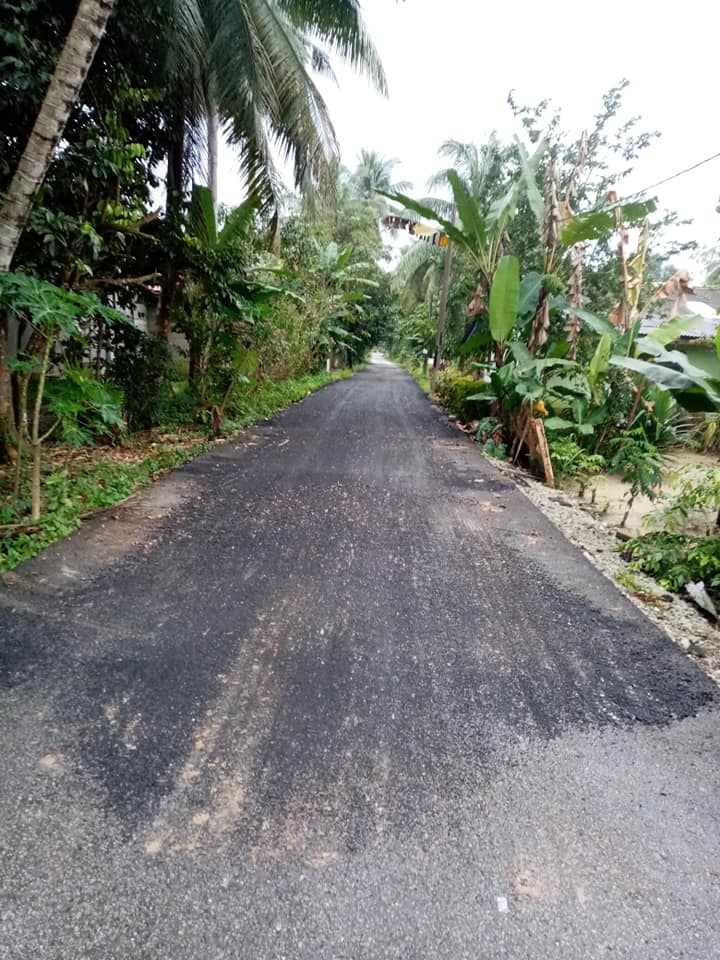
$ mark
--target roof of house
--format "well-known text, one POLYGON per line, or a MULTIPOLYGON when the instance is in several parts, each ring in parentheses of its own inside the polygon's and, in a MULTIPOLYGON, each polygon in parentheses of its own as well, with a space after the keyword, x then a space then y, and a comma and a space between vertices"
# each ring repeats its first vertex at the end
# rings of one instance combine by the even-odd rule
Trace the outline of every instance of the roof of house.
MULTIPOLYGON (((681 315, 694 315, 698 317, 698 323, 685 331, 680 339, 684 340, 693 339, 713 339, 720 325, 720 289, 705 287, 693 287, 693 293, 688 298, 685 306, 681 311, 681 315)), ((661 312, 657 312, 645 317, 641 323, 641 333, 648 333, 660 326, 668 317, 661 312)))

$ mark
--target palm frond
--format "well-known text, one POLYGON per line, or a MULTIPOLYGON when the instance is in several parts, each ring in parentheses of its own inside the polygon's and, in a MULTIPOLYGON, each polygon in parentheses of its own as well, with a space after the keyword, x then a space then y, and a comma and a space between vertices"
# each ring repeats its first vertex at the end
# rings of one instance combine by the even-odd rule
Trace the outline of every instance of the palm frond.
POLYGON ((335 137, 326 106, 310 75, 310 54, 307 41, 282 14, 278 4, 265 0, 208 0, 213 13, 210 32, 213 39, 211 55, 221 116, 227 121, 231 140, 240 150, 240 173, 246 179, 249 190, 268 202, 273 200, 278 188, 278 178, 272 164, 270 144, 274 143, 283 159, 292 162, 296 186, 303 190, 326 175, 330 158, 338 152, 335 137))
POLYGON ((194 185, 192 193, 192 200, 190 210, 190 231, 201 240, 205 246, 209 248, 214 247, 217 241, 217 224, 212 195, 208 186, 194 185))
MULTIPOLYGON (((445 219, 452 221, 456 215, 456 209, 455 205, 452 201, 434 197, 426 197, 419 200, 420 203, 431 209, 445 219)), ((448 185, 449 181, 444 185, 448 185)))
POLYGON ((387 96, 387 83, 385 73, 378 53, 367 30, 358 0, 276 0, 278 6, 296 28, 309 33, 328 46, 330 52, 337 55, 360 73, 365 74, 378 91, 387 96))
POLYGON ((433 247, 425 243, 414 243, 404 251, 393 273, 392 282, 393 288, 398 291, 414 283, 425 274, 429 266, 437 260, 437 255, 433 247))

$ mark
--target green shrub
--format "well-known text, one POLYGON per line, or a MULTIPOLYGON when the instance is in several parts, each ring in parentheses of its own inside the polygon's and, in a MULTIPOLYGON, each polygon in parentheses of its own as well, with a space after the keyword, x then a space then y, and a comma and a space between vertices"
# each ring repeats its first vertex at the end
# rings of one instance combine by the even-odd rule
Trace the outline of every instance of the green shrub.
POLYGON ((720 468, 694 466, 681 468, 673 473, 672 478, 679 485, 673 496, 663 508, 652 513, 645 521, 648 526, 655 529, 675 533, 695 534, 701 532, 710 534, 712 527, 716 533, 720 519, 720 468))
POLYGON ((471 377, 463 375, 453 368, 448 368, 438 373, 436 380, 435 392, 438 396, 445 410, 457 416, 460 420, 467 422, 485 417, 490 414, 491 400, 469 400, 470 397, 480 392, 483 386, 481 382, 471 377))
POLYGON ((159 338, 148 336, 128 324, 118 324, 113 328, 110 339, 114 357, 108 365, 108 376, 124 391, 124 407, 129 429, 138 430, 161 425, 172 421, 173 395, 171 388, 172 370, 172 354, 167 342, 159 338))
POLYGON ((655 578, 668 590, 678 592, 688 582, 703 581, 713 599, 717 600, 720 593, 720 536, 695 536, 658 531, 629 540, 624 546, 624 556, 631 562, 631 566, 655 578))
POLYGON ((488 438, 485 442, 483 448, 483 452, 488 456, 494 459, 505 460, 507 457, 507 448, 505 443, 498 443, 492 438, 488 438))
POLYGON ((45 392, 48 408, 57 422, 54 437, 72 446, 92 445, 97 439, 109 439, 117 436, 125 430, 125 424, 122 417, 123 394, 121 390, 111 384, 95 379, 87 368, 68 366, 62 376, 48 380, 45 392))
POLYGON ((488 416, 482 418, 477 425, 475 432, 475 437, 480 443, 490 438, 499 441, 502 437, 502 424, 494 417, 488 416))
POLYGON ((611 440, 609 445, 614 451, 610 464, 610 472, 621 476, 622 480, 630 487, 631 500, 642 494, 655 501, 662 483, 661 458, 657 447, 648 440, 642 428, 634 428, 629 430, 621 431, 619 435, 611 440))
POLYGON ((581 492, 585 490, 593 476, 601 472, 605 468, 606 464, 605 458, 598 454, 592 454, 580 447, 574 438, 569 436, 550 438, 548 445, 554 471, 557 479, 575 479, 579 481, 581 492))

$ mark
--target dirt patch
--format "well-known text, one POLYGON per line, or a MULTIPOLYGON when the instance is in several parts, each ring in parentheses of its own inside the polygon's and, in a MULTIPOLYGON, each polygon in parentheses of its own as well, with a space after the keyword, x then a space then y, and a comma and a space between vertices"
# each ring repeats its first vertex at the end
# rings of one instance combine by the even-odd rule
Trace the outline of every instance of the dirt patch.
MULTIPOLYGON (((634 502, 626 523, 627 532, 639 534, 644 531, 644 519, 660 507, 675 494, 677 486, 676 472, 683 467, 716 468, 720 465, 717 455, 691 451, 686 448, 676 448, 663 455, 663 485, 661 498, 654 502, 644 496, 638 496, 634 502)), ((628 488, 620 476, 603 474, 594 481, 590 492, 595 489, 595 503, 599 512, 604 514, 605 521, 608 526, 619 525, 627 509, 627 498, 628 488)))

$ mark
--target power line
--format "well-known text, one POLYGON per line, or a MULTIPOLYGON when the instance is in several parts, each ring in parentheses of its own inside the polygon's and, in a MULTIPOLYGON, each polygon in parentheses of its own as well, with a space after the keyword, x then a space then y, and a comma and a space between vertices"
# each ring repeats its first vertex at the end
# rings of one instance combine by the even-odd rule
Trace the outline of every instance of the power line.
POLYGON ((640 196, 657 187, 663 185, 720 157, 720 151, 713 155, 690 166, 643 189, 629 195, 625 200, 640 196))

